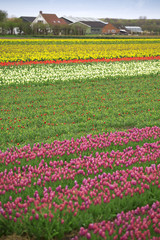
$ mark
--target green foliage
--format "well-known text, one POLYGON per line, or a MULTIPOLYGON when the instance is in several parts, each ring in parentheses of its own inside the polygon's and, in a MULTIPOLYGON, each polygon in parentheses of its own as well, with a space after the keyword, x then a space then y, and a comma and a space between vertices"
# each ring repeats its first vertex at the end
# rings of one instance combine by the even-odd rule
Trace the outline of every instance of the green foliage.
POLYGON ((19 35, 24 34, 24 35, 33 33, 32 32, 32 30, 30 26, 30 23, 24 22, 23 23, 22 19, 18 18, 13 18, 11 19, 5 19, 4 21, 0 21, 0 26, 2 29, 0 33, 1 34, 8 36, 8 34, 14 36, 15 36, 15 34, 14 29, 17 28, 18 34, 19 35))
POLYGON ((4 22, 6 20, 7 16, 8 15, 6 11, 0 10, 0 22, 4 22))
POLYGON ((145 32, 156 33, 160 33, 160 19, 148 19, 144 18, 136 19, 120 19, 104 18, 106 19, 102 19, 106 22, 108 22, 114 25, 115 27, 120 28, 124 28, 126 26, 139 26, 143 29, 141 30, 145 32))
POLYGON ((5 86, 1 87, 0 103, 1 115, 0 126, 1 136, 0 141, 1 149, 6 149, 6 146, 32 144, 38 142, 52 142, 56 139, 71 139, 73 136, 77 138, 84 135, 102 133, 107 131, 124 130, 128 128, 150 126, 159 125, 159 92, 158 90, 160 75, 155 76, 123 77, 94 80, 70 81, 65 82, 58 81, 54 84, 50 83, 42 84, 38 83, 33 85, 5 86))

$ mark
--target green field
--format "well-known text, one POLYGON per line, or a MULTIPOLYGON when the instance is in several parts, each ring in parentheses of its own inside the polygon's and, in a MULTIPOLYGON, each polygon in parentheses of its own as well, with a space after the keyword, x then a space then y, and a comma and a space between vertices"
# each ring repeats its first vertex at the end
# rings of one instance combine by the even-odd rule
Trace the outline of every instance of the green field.
POLYGON ((94 80, 68 81, 44 84, 36 84, 5 86, 1 87, 0 103, 1 115, 0 121, 1 135, 0 141, 1 149, 5 150, 8 147, 20 145, 31 144, 41 142, 51 142, 57 139, 61 140, 65 139, 78 138, 84 135, 101 133, 111 131, 117 131, 124 130, 135 127, 140 128, 148 126, 160 126, 159 90, 160 80, 160 75, 151 76, 123 77, 94 80))

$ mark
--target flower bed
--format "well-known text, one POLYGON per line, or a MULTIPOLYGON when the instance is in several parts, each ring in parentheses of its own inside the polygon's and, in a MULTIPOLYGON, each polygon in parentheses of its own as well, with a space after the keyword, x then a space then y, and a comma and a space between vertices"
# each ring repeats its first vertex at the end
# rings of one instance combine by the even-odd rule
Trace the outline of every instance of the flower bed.
POLYGON ((0 236, 13 234, 20 235, 26 234, 37 239, 112 239, 116 240, 135 239, 159 239, 160 231, 160 115, 159 97, 160 67, 159 61, 160 51, 159 39, 140 40, 94 40, 0 40, 0 49, 2 53, 0 60, 0 156, 0 236))

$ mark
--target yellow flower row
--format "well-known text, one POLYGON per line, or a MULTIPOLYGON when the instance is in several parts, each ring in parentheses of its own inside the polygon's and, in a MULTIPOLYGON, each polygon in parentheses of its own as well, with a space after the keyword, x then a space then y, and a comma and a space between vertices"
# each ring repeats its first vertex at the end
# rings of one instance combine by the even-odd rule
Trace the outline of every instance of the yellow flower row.
POLYGON ((135 38, 127 39, 82 39, 76 38, 78 39, 0 39, 0 43, 4 42, 2 43, 10 42, 8 43, 17 42, 21 43, 26 42, 51 42, 56 43, 71 42, 75 43, 76 42, 82 42, 80 43, 87 42, 105 42, 114 42, 112 43, 121 42, 145 42, 160 42, 160 39, 158 38, 152 39, 154 38, 142 39, 133 39, 135 38))
POLYGON ((160 39, 116 39, 112 40, 98 39, 77 39, 45 40, 40 39, 32 40, 34 39, 22 40, 11 40, 0 40, 0 62, 17 61, 23 61, 46 60, 56 60, 61 59, 65 60, 72 59, 87 59, 94 58, 92 59, 103 58, 114 58, 127 57, 160 56, 160 39))

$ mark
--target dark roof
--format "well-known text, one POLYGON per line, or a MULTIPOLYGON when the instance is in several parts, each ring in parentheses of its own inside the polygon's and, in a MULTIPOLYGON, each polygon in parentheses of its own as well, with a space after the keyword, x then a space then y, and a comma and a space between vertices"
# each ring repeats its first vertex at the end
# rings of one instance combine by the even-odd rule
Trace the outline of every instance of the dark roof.
POLYGON ((61 17, 61 19, 62 19, 68 24, 69 24, 73 22, 69 20, 64 17, 61 17))
POLYGON ((83 23, 87 25, 92 27, 93 28, 103 28, 106 24, 102 22, 98 21, 80 21, 83 23))
POLYGON ((24 16, 19 17, 25 22, 33 22, 34 21, 36 17, 32 17, 24 16))
POLYGON ((56 14, 49 14, 41 13, 41 14, 48 24, 56 25, 57 24, 66 24, 66 21, 64 19, 60 18, 58 18, 56 14))

